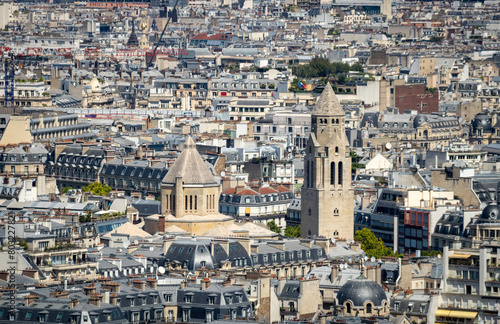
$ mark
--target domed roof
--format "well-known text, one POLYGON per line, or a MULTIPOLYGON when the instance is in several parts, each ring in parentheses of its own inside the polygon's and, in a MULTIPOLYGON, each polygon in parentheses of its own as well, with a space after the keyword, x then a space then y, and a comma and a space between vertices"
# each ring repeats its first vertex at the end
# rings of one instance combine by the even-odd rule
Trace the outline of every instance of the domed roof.
POLYGON ((346 301, 351 301, 354 307, 364 307, 365 302, 369 301, 373 303, 374 306, 383 306, 383 302, 387 301, 387 297, 382 287, 373 281, 368 279, 362 275, 357 278, 349 281, 342 286, 337 294, 338 305, 343 305, 346 301))
POLYGON ((483 132, 491 132, 492 128, 492 120, 490 116, 486 113, 484 112, 480 112, 482 113, 478 113, 472 121, 472 126, 474 130, 479 129, 477 128, 482 128, 483 132))
POLYGON ((489 205, 483 209, 481 216, 481 219, 498 220, 500 220, 500 206, 499 206, 495 204, 491 204, 489 205))

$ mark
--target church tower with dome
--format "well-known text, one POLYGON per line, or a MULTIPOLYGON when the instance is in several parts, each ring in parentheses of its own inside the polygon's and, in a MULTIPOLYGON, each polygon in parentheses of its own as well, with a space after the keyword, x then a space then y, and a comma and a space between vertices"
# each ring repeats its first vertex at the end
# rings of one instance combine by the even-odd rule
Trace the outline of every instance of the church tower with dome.
POLYGON ((220 184, 214 177, 212 172, 198 152, 194 140, 189 136, 185 141, 183 150, 163 179, 161 185, 161 215, 153 215, 146 218, 145 230, 150 233, 167 232, 169 227, 174 226, 194 235, 199 235, 218 225, 226 227, 234 224, 234 218, 219 213, 219 206, 220 184))
POLYGON ((312 112, 311 119, 311 131, 306 148, 306 153, 304 159, 304 167, 305 171, 301 199, 301 237, 306 238, 321 237, 332 238, 353 239, 354 233, 354 196, 351 181, 351 165, 350 148, 345 131, 345 114, 330 84, 327 83, 312 112))

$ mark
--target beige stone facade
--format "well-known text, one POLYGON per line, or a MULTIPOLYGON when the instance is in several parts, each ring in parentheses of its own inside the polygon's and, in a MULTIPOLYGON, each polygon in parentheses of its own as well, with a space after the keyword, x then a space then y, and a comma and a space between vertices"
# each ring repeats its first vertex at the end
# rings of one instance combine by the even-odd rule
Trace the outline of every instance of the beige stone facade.
POLYGON ((227 227, 235 223, 233 218, 218 213, 219 205, 220 185, 214 178, 210 170, 201 157, 192 138, 188 136, 182 152, 163 180, 161 186, 161 206, 162 216, 154 215, 146 218, 145 230, 149 233, 164 232, 171 226, 175 226, 195 235, 201 235, 216 226, 227 227))
POLYGON ((353 191, 351 183, 351 166, 350 149, 345 132, 345 115, 331 86, 327 84, 312 113, 312 129, 306 149, 306 155, 304 160, 305 168, 305 178, 302 190, 302 206, 301 233, 302 237, 322 236, 328 238, 337 238, 352 239, 354 228, 353 212, 354 206, 353 197, 353 191))

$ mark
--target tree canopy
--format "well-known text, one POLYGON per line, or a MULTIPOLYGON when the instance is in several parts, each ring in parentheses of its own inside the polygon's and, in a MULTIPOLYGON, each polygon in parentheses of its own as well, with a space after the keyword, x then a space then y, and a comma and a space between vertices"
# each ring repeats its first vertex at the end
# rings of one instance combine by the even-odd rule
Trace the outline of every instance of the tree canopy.
POLYGON ((354 239, 361 242, 361 247, 365 252, 368 257, 374 257, 378 259, 385 256, 387 257, 396 256, 400 256, 393 252, 392 249, 384 245, 382 239, 376 237, 374 233, 368 228, 364 228, 364 229, 356 231, 354 239))
POLYGON ((328 77, 331 75, 346 74, 350 71, 354 71, 363 72, 363 68, 360 63, 356 63, 351 66, 346 63, 335 62, 331 62, 327 59, 319 57, 314 57, 308 64, 298 65, 292 67, 293 74, 299 77, 307 78, 324 77, 328 77))
POLYGON ((301 233, 301 226, 299 225, 295 227, 286 227, 284 235, 287 237, 295 238, 300 237, 301 233))
POLYGON ((281 233, 281 228, 276 224, 274 220, 273 220, 269 222, 267 222, 267 225, 270 230, 279 234, 281 233))
POLYGON ((82 191, 85 192, 89 192, 99 196, 106 196, 112 189, 112 188, 106 185, 103 185, 99 182, 96 182, 92 183, 87 186, 82 187, 82 191))

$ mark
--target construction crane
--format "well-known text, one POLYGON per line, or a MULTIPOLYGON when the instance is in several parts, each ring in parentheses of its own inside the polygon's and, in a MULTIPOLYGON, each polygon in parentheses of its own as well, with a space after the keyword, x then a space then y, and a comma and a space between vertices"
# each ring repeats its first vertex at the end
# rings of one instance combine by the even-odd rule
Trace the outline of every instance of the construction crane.
POLYGON ((11 57, 5 59, 4 66, 5 77, 4 82, 5 87, 4 90, 4 106, 12 108, 14 107, 14 84, 15 70, 15 66, 14 59, 11 57))
POLYGON ((160 43, 165 32, 172 18, 173 14, 176 10, 177 6, 179 0, 176 0, 170 15, 168 15, 168 19, 156 44, 155 45, 154 49, 146 66, 146 69, 149 69, 152 63, 153 58, 156 56, 158 47, 159 47, 160 43))

